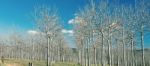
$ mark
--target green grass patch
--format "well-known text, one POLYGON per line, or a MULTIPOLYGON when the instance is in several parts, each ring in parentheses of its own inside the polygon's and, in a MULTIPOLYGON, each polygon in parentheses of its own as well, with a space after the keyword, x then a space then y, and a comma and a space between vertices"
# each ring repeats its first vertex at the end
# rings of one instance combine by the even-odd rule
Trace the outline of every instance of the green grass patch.
MULTIPOLYGON (((6 59, 5 58, 4 63, 0 63, 0 66, 11 66, 9 65, 14 66, 28 66, 28 65, 30 61, 33 65, 34 66, 46 66, 46 61, 42 61, 32 60, 34 61, 30 60, 26 60, 16 59, 6 59)), ((51 64, 53 65, 51 66, 81 66, 77 64, 78 63, 64 62, 56 62, 51 64)))
MULTIPOLYGON (((0 61, 0 66, 28 66, 28 65, 30 61, 33 65, 34 66, 46 66, 46 61, 42 61, 41 59, 41 61, 33 60, 28 60, 14 59, 6 59, 5 58, 4 63, 1 63, 0 61)), ((82 66, 78 64, 77 63, 69 62, 56 62, 54 63, 53 61, 52 66, 82 66)), ((91 66, 95 66, 93 63, 91 66)), ((101 66, 99 63, 97 66, 101 66)), ((110 65, 105 65, 108 66, 110 65)))
POLYGON ((80 66, 80 65, 76 63, 66 62, 57 62, 51 65, 54 66, 80 66))

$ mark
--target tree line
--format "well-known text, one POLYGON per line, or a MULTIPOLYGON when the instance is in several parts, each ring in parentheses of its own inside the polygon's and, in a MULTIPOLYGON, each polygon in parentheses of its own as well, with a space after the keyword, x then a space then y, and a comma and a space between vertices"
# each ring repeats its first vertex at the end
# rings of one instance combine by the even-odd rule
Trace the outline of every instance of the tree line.
POLYGON ((57 62, 72 62, 77 63, 82 66, 116 66, 149 66, 150 64, 150 59, 149 57, 150 53, 150 49, 146 50, 144 47, 144 37, 148 35, 145 35, 150 32, 150 1, 148 0, 135 0, 133 4, 120 4, 121 2, 117 0, 112 1, 108 0, 102 0, 98 2, 90 1, 89 2, 83 9, 79 9, 75 14, 74 17, 69 24, 73 25, 73 30, 74 32, 72 37, 74 37, 76 46, 75 48, 71 48, 67 43, 62 32, 63 27, 64 26, 60 24, 61 21, 56 9, 55 8, 51 8, 45 7, 43 6, 36 9, 35 10, 32 16, 33 16, 33 20, 35 23, 39 33, 33 35, 29 35, 25 37, 23 37, 17 33, 13 33, 7 40, 1 40, 0 43, 0 57, 4 56, 6 58, 22 59, 33 60, 46 60, 47 62, 47 66, 51 66, 52 63, 57 62))

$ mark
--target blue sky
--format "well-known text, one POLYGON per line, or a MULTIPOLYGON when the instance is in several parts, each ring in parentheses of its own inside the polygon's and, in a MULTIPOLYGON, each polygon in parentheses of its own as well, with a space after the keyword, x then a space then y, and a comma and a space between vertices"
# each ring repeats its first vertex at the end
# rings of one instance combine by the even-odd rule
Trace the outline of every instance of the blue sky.
MULTIPOLYGON (((37 6, 45 5, 49 7, 53 6, 57 7, 59 15, 60 15, 62 22, 60 23, 64 25, 64 29, 68 29, 68 30, 72 29, 72 26, 68 24, 68 21, 73 18, 74 18, 74 14, 79 8, 83 8, 88 2, 88 0, 0 0, 0 36, 5 36, 9 34, 14 30, 16 30, 22 33, 26 33, 29 29, 30 30, 34 29, 33 23, 31 18, 30 20, 30 16, 33 11, 34 11, 34 7, 39 7, 37 6)), ((146 45, 144 46, 150 46, 149 43, 150 45, 150 35, 149 35, 145 37, 145 43, 146 45)), ((125 2, 129 3, 133 3, 133 0, 129 0, 125 2)), ((125 1, 126 0, 124 0, 121 2, 125 1)))
POLYGON ((6 35, 12 31, 9 30, 15 30, 13 29, 20 30, 22 32, 24 32, 30 29, 31 29, 35 28, 33 26, 32 19, 30 19, 30 16, 31 14, 34 10, 34 8, 40 6, 45 5, 49 7, 55 6, 56 7, 57 7, 59 15, 60 15, 62 22, 61 22, 64 26, 65 29, 69 29, 73 28, 69 25, 68 24, 68 20, 72 18, 73 18, 74 14, 79 8, 80 6, 80 8, 84 6, 87 2, 87 0, 0 0, 0 28, 1 26, 0 30, 0 34, 2 35, 6 35))

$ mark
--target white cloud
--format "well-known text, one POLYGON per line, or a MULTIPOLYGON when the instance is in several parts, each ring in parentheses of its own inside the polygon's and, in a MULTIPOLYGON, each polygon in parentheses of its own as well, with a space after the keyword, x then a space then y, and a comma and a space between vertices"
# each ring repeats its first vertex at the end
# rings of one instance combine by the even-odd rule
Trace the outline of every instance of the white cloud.
POLYGON ((72 19, 68 21, 68 24, 73 24, 74 23, 74 19, 72 19))
POLYGON ((73 34, 74 33, 73 30, 68 30, 68 33, 73 34))
POLYGON ((29 30, 26 32, 30 35, 35 35, 40 33, 34 30, 29 30))
POLYGON ((81 18, 77 16, 75 17, 74 18, 69 20, 68 23, 69 24, 76 24, 85 22, 84 19, 81 18))
POLYGON ((69 24, 75 24, 80 22, 81 21, 79 17, 77 16, 74 18, 69 20, 68 23, 69 24))
POLYGON ((74 33, 73 30, 70 30, 62 29, 62 33, 73 34, 74 33))
POLYGON ((63 29, 62 28, 62 33, 67 33, 67 30, 63 29))

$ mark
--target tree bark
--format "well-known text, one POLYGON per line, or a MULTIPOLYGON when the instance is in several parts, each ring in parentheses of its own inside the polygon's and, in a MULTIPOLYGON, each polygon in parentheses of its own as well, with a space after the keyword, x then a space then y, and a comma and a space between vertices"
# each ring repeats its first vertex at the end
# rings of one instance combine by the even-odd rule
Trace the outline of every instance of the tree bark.
POLYGON ((132 59, 131 64, 132 66, 136 66, 133 64, 135 64, 134 61, 135 63, 134 51, 134 41, 133 37, 134 38, 132 33, 131 40, 131 58, 132 56, 131 61, 132 59))
POLYGON ((47 40, 47 66, 49 66, 49 61, 50 63, 49 56, 49 49, 50 41, 50 37, 48 37, 47 40))
POLYGON ((110 33, 110 29, 109 27, 108 34, 108 58, 109 66, 112 66, 111 63, 112 65, 111 60, 111 51, 110 47, 111 49, 111 44, 110 33))
POLYGON ((104 63, 104 50, 105 52, 104 47, 104 42, 103 44, 104 39, 104 35, 102 31, 101 30, 102 42, 102 49, 101 53, 102 51, 101 56, 101 66, 102 66, 106 65, 104 63))
POLYGON ((142 54, 142 66, 145 66, 145 62, 144 49, 144 27, 142 23, 141 28, 141 42, 142 54))
POLYGON ((97 54, 96 47, 94 47, 94 66, 97 66, 97 54))
POLYGON ((119 50, 119 46, 118 39, 116 39, 117 47, 117 66, 120 66, 120 59, 119 50))
POLYGON ((126 57, 126 52, 125 43, 124 39, 125 41, 124 34, 124 27, 122 25, 123 30, 122 28, 122 36, 123 40, 122 38, 123 48, 123 59, 124 63, 123 61, 124 65, 125 66, 127 66, 126 57))

